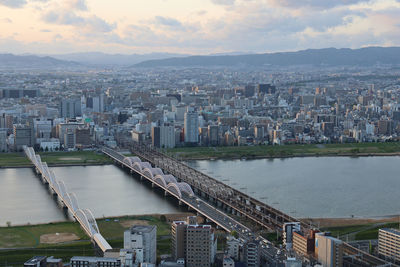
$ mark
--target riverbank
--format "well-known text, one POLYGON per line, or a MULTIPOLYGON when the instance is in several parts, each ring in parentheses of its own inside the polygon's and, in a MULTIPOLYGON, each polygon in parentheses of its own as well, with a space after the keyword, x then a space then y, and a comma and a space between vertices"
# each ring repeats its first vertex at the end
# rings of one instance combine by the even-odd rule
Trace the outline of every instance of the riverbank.
MULTIPOLYGON (((34 225, 13 226, 7 227, 0 227, 0 266, 7 261, 8 266, 20 266, 27 260, 35 255, 42 255, 53 256, 57 258, 61 258, 67 263, 72 256, 94 256, 94 251, 89 239, 81 228, 78 222, 59 222, 53 223, 34 225)), ((119 248, 123 248, 123 233, 133 225, 153 225, 157 226, 157 255, 167 254, 171 253, 170 249, 170 222, 174 220, 182 220, 193 213, 180 213, 176 214, 131 216, 113 217, 97 219, 97 223, 100 231, 104 238, 109 242, 112 247, 119 248)))
POLYGON ((242 146, 220 147, 187 147, 170 149, 166 150, 168 154, 175 156, 183 160, 203 160, 226 159, 249 159, 272 158, 308 157, 331 156, 361 157, 370 156, 400 156, 400 142, 389 142, 387 143, 359 143, 337 144, 303 144, 277 145, 242 146))
POLYGON ((379 229, 384 228, 398 228, 400 224, 399 223, 399 216, 386 216, 388 217, 374 218, 331 218, 333 219, 325 218, 318 218, 312 219, 313 224, 318 226, 319 224, 321 230, 331 232, 332 236, 339 238, 345 241, 373 240, 378 239, 379 229))
MULTIPOLYGON (((72 152, 40 152, 39 154, 43 162, 47 162, 48 166, 52 167, 65 166, 82 166, 101 165, 112 164, 112 160, 102 153, 98 153, 94 151, 74 151, 72 152)), ((31 167, 33 166, 27 158, 24 153, 0 153, 0 168, 20 168, 31 167)))

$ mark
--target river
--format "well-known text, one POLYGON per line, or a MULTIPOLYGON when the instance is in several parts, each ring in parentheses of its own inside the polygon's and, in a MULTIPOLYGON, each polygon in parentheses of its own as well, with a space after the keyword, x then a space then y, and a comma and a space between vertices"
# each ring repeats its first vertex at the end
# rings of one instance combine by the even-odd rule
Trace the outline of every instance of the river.
MULTIPOLYGON (((168 198, 164 198, 161 194, 153 192, 151 188, 114 165, 104 166, 70 167, 61 167, 51 168, 58 179, 64 181, 68 191, 76 194, 81 208, 89 208, 93 213, 95 217, 152 214, 162 214, 175 213, 180 212, 175 203, 168 198)), ((19 168, 15 169, 0 169, 0 226, 4 226, 9 221, 12 225, 45 223, 68 220, 68 213, 64 212, 59 203, 55 201, 47 186, 42 183, 31 168, 19 168)))
POLYGON ((352 216, 359 217, 375 217, 400 214, 400 157, 308 157, 304 158, 267 159, 245 160, 203 160, 187 162, 193 167, 229 184, 234 187, 295 217, 303 217, 348 218, 352 216))
MULTIPOLYGON (((352 216, 359 217, 375 217, 399 214, 400 164, 400 157, 310 157, 304 158, 242 160, 209 160, 190 161, 188 164, 293 216, 298 217, 337 217, 348 218, 352 216)), ((96 217, 165 213, 175 213, 179 212, 175 202, 153 191, 149 186, 113 165, 105 166, 69 167, 51 168, 59 179, 64 180, 68 190, 76 194, 81 208, 90 208, 96 217)), ((32 224, 66 220, 69 219, 53 198, 48 189, 34 173, 31 168, 22 168, 18 169, 0 169, 0 225, 5 225, 9 221, 13 225, 30 223, 32 224)))

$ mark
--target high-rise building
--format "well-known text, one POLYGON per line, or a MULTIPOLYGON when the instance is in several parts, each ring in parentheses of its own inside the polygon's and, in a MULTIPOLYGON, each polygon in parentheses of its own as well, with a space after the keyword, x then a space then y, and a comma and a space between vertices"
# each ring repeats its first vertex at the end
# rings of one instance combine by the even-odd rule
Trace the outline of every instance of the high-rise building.
POLYGON ((124 249, 134 249, 143 248, 143 262, 155 264, 156 262, 156 246, 157 248, 156 242, 157 238, 156 234, 157 230, 157 227, 153 225, 136 225, 127 230, 124 233, 124 249))
POLYGON ((5 129, 0 129, 0 153, 2 152, 6 152, 8 151, 7 140, 7 130, 5 129))
POLYGON ((31 97, 36 97, 40 96, 40 90, 38 89, 3 89, 3 93, 2 94, 3 98, 14 98, 31 97))
POLYGON ((246 85, 244 89, 244 96, 247 97, 253 97, 255 93, 256 89, 255 85, 246 85))
POLYGON ((65 118, 74 118, 78 116, 81 116, 82 114, 81 100, 79 99, 64 99, 60 101, 59 111, 60 117, 65 118))
POLYGON ((239 261, 240 259, 240 241, 234 237, 230 235, 227 237, 227 241, 226 243, 227 247, 226 251, 229 257, 235 260, 235 261, 239 261))
POLYGON ((194 111, 189 111, 184 114, 184 139, 185 143, 193 144, 197 144, 198 142, 199 131, 198 129, 199 125, 198 118, 198 113, 194 111))
POLYGON ((99 96, 95 96, 88 99, 90 99, 90 105, 87 106, 91 108, 92 108, 93 112, 104 112, 104 94, 100 94, 99 96))
POLYGON ((171 225, 172 245, 171 244, 172 253, 172 257, 175 261, 176 260, 180 258, 185 258, 186 246, 186 229, 187 225, 186 222, 182 221, 174 221, 171 225))
POLYGON ((152 128, 151 136, 152 138, 152 143, 154 147, 163 148, 171 148, 175 147, 175 130, 174 126, 156 126, 152 128))
POLYGON ((249 241, 244 244, 244 260, 245 262, 247 267, 256 267, 260 266, 260 245, 258 241, 254 240, 255 241, 249 241))
POLYGON ((69 122, 67 123, 61 123, 57 124, 56 129, 56 134, 55 132, 56 137, 60 139, 61 144, 64 144, 64 136, 67 131, 70 130, 74 132, 75 132, 76 129, 85 127, 85 123, 69 122))
POLYGON ((264 126, 262 125, 255 125, 254 128, 254 137, 259 140, 263 139, 265 135, 265 133, 264 126))
POLYGON ((378 240, 378 252, 381 256, 385 257, 390 258, 393 260, 400 261, 400 231, 396 229, 384 228, 383 229, 379 229, 378 240))
POLYGON ((76 141, 76 145, 80 147, 86 147, 91 145, 92 143, 90 132, 90 128, 80 127, 75 129, 76 141))
POLYGON ((35 141, 34 130, 33 125, 26 125, 16 124, 18 125, 14 125, 13 129, 14 137, 14 147, 16 151, 21 150, 23 146, 31 146, 31 147, 35 145, 35 141))
POLYGON ((213 261, 214 255, 212 255, 213 251, 214 239, 214 235, 212 229, 210 225, 188 225, 186 231, 186 257, 185 261, 187 267, 205 267, 210 266, 213 261))
POLYGON ((209 125, 208 128, 208 132, 209 144, 215 146, 219 144, 219 126, 217 125, 209 125))
POLYGON ((184 258, 187 267, 203 267, 210 266, 214 262, 216 250, 216 241, 211 225, 198 225, 194 218, 189 218, 187 222, 183 221, 176 221, 172 223, 172 255, 174 259, 184 258))
POLYGON ((276 88, 275 86, 268 84, 258 84, 257 87, 257 94, 263 93, 266 94, 275 94, 276 88))
POLYGON ((13 128, 13 119, 14 119, 12 115, 6 114, 4 113, 0 115, 0 128, 4 128, 11 132, 11 131, 13 128))
POLYGON ((296 231, 300 231, 300 223, 298 222, 289 222, 283 224, 283 243, 287 250, 288 249, 292 249, 293 241, 293 232, 296 231))
POLYGON ((52 121, 50 120, 35 120, 33 121, 36 133, 36 137, 39 138, 44 138, 48 139, 51 137, 52 127, 52 121))
POLYGON ((175 106, 172 106, 172 111, 175 112, 175 120, 179 122, 185 121, 184 120, 184 115, 186 111, 187 106, 183 104, 179 104, 175 106))
POLYGON ((64 148, 68 150, 70 150, 75 149, 76 143, 76 136, 74 131, 70 129, 69 129, 65 132, 64 137, 64 148))
POLYGON ((316 233, 315 236, 316 237, 315 242, 315 254, 319 262, 325 267, 338 267, 343 266, 343 241, 340 240, 331 236, 330 237, 330 233, 316 233))
POLYGON ((315 246, 315 231, 309 231, 309 233, 305 233, 298 231, 294 231, 293 234, 293 242, 292 247, 293 249, 297 254, 306 256, 314 252, 315 246))
POLYGON ((378 123, 378 134, 383 135, 391 135, 392 133, 393 128, 393 124, 391 120, 379 120, 378 123))

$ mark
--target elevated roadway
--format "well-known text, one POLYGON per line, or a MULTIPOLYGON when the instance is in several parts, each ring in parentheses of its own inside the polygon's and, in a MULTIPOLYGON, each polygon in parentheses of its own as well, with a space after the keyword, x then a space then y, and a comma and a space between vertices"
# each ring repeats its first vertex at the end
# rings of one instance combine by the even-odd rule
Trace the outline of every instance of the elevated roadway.
MULTIPOLYGON (((219 227, 229 232, 236 231, 241 239, 248 241, 256 239, 266 244, 271 242, 260 236, 256 236, 249 228, 225 213, 216 208, 197 196, 196 195, 188 184, 177 179, 172 175, 163 172, 160 168, 154 167, 149 163, 141 161, 141 159, 137 157, 126 157, 116 151, 109 148, 103 147, 102 152, 107 155, 115 161, 115 163, 128 170, 133 174, 139 175, 141 179, 145 179, 153 185, 162 189, 166 195, 174 196, 178 200, 180 204, 184 204, 204 217, 209 221, 214 223, 219 227)), ((277 259, 274 258, 278 249, 271 245, 262 249, 263 254, 269 262, 275 264, 277 259)))

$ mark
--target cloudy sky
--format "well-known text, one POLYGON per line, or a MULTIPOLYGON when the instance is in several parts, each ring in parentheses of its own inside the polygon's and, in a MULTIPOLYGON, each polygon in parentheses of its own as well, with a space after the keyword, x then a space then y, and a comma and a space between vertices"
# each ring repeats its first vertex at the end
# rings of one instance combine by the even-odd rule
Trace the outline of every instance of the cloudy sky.
POLYGON ((344 47, 356 48, 368 46, 400 46, 400 0, 172 0, 0 0, 0 52, 23 53, 64 53, 97 51, 109 53, 138 53, 161 52, 203 54, 238 51, 245 52, 263 52, 292 51, 309 48, 344 47))

